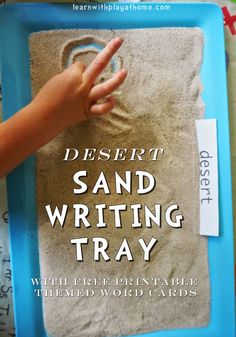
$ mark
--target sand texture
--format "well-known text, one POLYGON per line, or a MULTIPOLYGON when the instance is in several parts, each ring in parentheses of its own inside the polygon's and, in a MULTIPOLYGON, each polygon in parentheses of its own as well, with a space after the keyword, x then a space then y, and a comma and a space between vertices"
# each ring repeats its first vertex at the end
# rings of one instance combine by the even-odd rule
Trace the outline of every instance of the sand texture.
MULTIPOLYGON (((30 35, 30 47, 32 90, 34 95, 50 77, 56 74, 75 59, 79 59, 88 64, 102 46, 115 36, 120 35, 126 40, 118 53, 99 80, 104 80, 123 65, 128 69, 129 75, 126 81, 116 94, 117 104, 111 114, 101 118, 94 118, 75 127, 68 129, 39 151, 37 155, 37 191, 39 248, 41 277, 57 277, 80 278, 84 277, 133 278, 198 278, 197 297, 183 296, 102 297, 98 294, 92 297, 43 297, 43 306, 45 326, 50 337, 94 337, 119 336, 171 328, 198 327, 208 325, 210 296, 208 269, 207 238, 199 236, 199 182, 198 155, 195 128, 195 120, 203 117, 204 107, 200 97, 202 89, 199 74, 202 61, 203 43, 203 34, 199 28, 165 28, 164 29, 128 30, 113 31, 107 30, 59 30, 35 33, 30 35), (103 203, 108 205, 125 204, 145 204, 151 209, 156 202, 162 204, 163 209, 174 203, 178 204, 185 219, 182 230, 174 230, 165 224, 160 228, 131 228, 131 212, 127 211, 122 226, 118 231, 114 226, 113 214, 107 212, 106 217, 108 224, 107 228, 96 229, 96 213, 93 205, 103 203), (146 148, 165 148, 165 155, 157 161, 88 162, 76 161, 66 163, 62 161, 65 149, 70 147, 79 149, 90 148, 146 148), (112 184, 115 170, 121 174, 126 170, 145 170, 156 176, 157 184, 153 192, 145 195, 129 194, 124 192, 122 196, 116 195, 112 184), (65 204, 71 205, 82 202, 91 208, 89 218, 92 225, 90 229, 74 227, 74 215, 72 205, 63 230, 59 226, 51 227, 44 206, 49 204, 53 206, 65 204), (71 239, 80 237, 104 237, 110 241, 109 253, 112 261, 93 262, 92 244, 85 249, 85 262, 77 262, 75 256, 75 246, 70 243, 71 239), (88 170, 88 185, 92 187, 101 171, 105 173, 112 190, 110 195, 86 193, 82 195, 73 195, 74 184, 72 180, 73 174, 80 170, 88 170), (144 262, 136 240, 142 237, 148 241, 152 236, 158 238, 158 243, 152 253, 150 262, 144 262), (128 238, 134 257, 133 263, 123 259, 119 262, 115 261, 114 257, 121 242, 124 237, 128 238)), ((163 289, 168 291, 169 287, 164 285, 163 289)))

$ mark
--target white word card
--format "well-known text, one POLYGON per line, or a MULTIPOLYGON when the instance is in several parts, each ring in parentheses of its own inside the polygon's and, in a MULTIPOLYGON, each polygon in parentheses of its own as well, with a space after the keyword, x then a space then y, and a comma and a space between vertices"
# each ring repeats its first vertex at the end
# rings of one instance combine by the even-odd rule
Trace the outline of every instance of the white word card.
POLYGON ((215 119, 204 119, 202 120, 197 120, 196 123, 198 144, 199 154, 200 176, 199 185, 200 199, 200 235, 215 236, 219 236, 219 210, 218 187, 218 165, 217 142, 217 124, 215 119))

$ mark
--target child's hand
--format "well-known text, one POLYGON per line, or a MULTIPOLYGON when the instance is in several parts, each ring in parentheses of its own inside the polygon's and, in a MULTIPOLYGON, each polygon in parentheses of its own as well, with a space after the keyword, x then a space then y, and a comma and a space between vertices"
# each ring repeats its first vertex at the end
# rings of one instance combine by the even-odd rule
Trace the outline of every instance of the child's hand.
POLYGON ((93 85, 97 78, 104 69, 123 42, 121 38, 115 38, 107 44, 107 45, 97 56, 87 69, 81 62, 76 62, 61 73, 55 76, 46 83, 33 100, 31 104, 37 109, 41 109, 41 118, 51 126, 60 131, 84 120, 91 116, 100 115, 110 112, 113 108, 115 103, 112 95, 104 102, 99 105, 96 101, 109 95, 123 83, 127 75, 127 71, 123 69, 116 73, 112 78, 101 84, 93 85))
POLYGON ((102 72, 122 43, 122 39, 116 37, 102 50, 86 70, 82 63, 76 62, 68 68, 48 81, 31 102, 6 121, 0 124, 0 177, 5 175, 22 161, 52 139, 63 130, 86 119, 90 116, 100 115, 110 112, 114 106, 114 100, 111 96, 103 104, 98 104, 97 100, 111 94, 115 90, 122 84, 127 75, 127 71, 123 69, 116 73, 112 78, 101 84, 94 85, 96 78, 102 72))

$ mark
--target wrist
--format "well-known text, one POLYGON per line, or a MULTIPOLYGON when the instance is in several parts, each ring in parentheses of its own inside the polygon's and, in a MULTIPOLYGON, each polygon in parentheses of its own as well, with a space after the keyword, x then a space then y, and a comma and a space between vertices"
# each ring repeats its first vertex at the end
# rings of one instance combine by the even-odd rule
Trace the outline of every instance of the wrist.
POLYGON ((63 131, 63 126, 61 122, 60 121, 60 114, 57 113, 57 109, 54 108, 56 107, 52 107, 47 104, 39 103, 37 99, 33 99, 29 105, 27 107, 31 113, 35 116, 35 122, 37 123, 37 127, 50 139, 54 138, 56 135, 63 131))

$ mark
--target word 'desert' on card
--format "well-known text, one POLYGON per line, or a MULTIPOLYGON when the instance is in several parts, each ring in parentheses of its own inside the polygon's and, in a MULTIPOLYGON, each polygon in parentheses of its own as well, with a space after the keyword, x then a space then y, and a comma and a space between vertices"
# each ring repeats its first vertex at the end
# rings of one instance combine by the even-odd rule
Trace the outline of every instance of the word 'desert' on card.
POLYGON ((198 144, 199 154, 199 162, 200 168, 199 173, 200 181, 199 179, 200 187, 199 185, 200 199, 200 234, 210 236, 219 236, 219 214, 218 191, 218 164, 217 141, 217 124, 215 119, 205 119, 201 120, 197 120, 196 123, 198 144))

